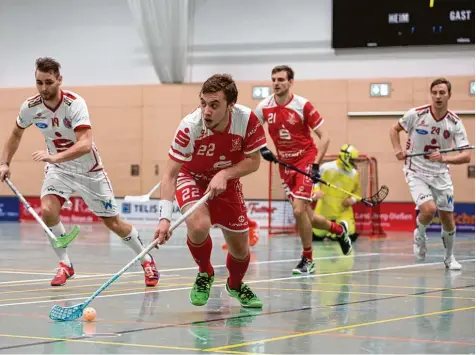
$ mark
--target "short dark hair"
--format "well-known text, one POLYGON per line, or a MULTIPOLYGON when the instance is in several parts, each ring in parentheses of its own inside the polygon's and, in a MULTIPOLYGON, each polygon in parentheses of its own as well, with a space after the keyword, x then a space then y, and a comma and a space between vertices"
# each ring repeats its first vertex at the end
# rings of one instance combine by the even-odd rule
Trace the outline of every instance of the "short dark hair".
POLYGON ((432 90, 434 86, 442 84, 446 84, 448 91, 449 95, 451 92, 451 87, 452 89, 451 83, 450 81, 444 78, 437 78, 431 83, 430 90, 432 90))
POLYGON ((281 65, 274 67, 272 70, 272 74, 274 74, 278 72, 285 71, 287 74, 287 79, 289 80, 293 80, 294 78, 294 72, 292 68, 286 65, 281 65))
POLYGON ((54 59, 50 57, 41 57, 36 60, 36 70, 37 70, 44 73, 53 73, 57 78, 60 74, 60 70, 61 66, 59 62, 54 59))
POLYGON ((238 90, 234 80, 231 75, 227 74, 215 74, 206 80, 202 86, 200 94, 205 93, 214 93, 222 91, 225 97, 228 104, 236 103, 238 96, 238 90))

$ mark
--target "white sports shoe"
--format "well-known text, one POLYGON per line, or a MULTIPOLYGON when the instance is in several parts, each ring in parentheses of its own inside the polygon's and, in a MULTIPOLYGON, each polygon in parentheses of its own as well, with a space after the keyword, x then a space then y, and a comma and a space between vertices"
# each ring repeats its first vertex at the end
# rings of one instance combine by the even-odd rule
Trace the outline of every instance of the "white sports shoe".
POLYGON ((418 232, 418 229, 414 229, 414 242, 413 247, 414 253, 417 259, 420 260, 424 260, 426 257, 427 249, 427 245, 426 243, 428 238, 427 238, 426 234, 422 235, 418 232))
POLYGON ((457 262, 454 256, 453 255, 449 256, 451 257, 445 258, 444 263, 447 269, 452 270, 461 270, 462 268, 461 264, 457 262))

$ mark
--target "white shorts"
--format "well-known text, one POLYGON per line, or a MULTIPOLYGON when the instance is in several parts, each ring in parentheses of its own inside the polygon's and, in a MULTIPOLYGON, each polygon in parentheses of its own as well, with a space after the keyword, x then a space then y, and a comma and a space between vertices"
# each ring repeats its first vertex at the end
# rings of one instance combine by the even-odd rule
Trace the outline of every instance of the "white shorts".
POLYGON ((118 206, 116 202, 111 184, 104 170, 96 172, 84 174, 71 174, 50 165, 46 171, 41 193, 41 197, 52 194, 68 199, 74 192, 78 192, 92 212, 99 217, 111 217, 119 214, 118 206))
POLYGON ((454 195, 453 185, 449 174, 442 174, 438 176, 430 177, 423 176, 409 172, 406 175, 406 180, 409 186, 412 197, 417 207, 426 202, 431 200, 435 201, 438 210, 450 212, 454 212, 454 208, 453 193, 454 195))

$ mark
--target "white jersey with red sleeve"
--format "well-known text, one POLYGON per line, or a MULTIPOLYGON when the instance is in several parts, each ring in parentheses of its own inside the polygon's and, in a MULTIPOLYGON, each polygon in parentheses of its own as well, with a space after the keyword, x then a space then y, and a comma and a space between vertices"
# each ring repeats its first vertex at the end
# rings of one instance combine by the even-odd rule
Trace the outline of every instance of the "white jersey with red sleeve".
MULTIPOLYGON (((26 100, 22 105, 16 122, 18 127, 24 129, 34 124, 41 132, 45 138, 47 149, 50 154, 59 153, 71 147, 77 142, 76 138, 75 131, 82 128, 91 128, 89 113, 85 100, 75 93, 68 91, 61 91, 61 96, 57 107, 53 108, 47 106, 43 101, 40 95, 35 96, 26 100)), ((79 174, 98 171, 102 169, 102 163, 94 143, 92 151, 76 159, 54 164, 54 166, 68 173, 79 174)))
POLYGON ((235 165, 245 159, 246 155, 253 153, 266 145, 266 139, 263 127, 254 113, 247 107, 236 104, 230 114, 229 124, 222 133, 209 130, 204 124, 200 108, 198 108, 183 119, 177 129, 169 151, 170 158, 183 164, 181 171, 190 174, 198 181, 209 182, 217 172, 235 165))
POLYGON ((317 149, 310 131, 314 130, 321 126, 323 119, 311 103, 307 99, 293 94, 290 101, 283 105, 278 105, 273 94, 259 103, 255 110, 256 114, 262 123, 268 122, 268 130, 276 148, 278 157, 285 162, 292 163, 300 160, 304 158, 314 159, 317 154, 317 149))
MULTIPOLYGON (((454 143, 454 147, 463 147, 469 145, 469 143, 464 125, 457 115, 449 111, 440 119, 435 118, 430 105, 410 109, 399 121, 400 126, 408 133, 408 140, 406 144, 406 153, 413 153, 426 152, 438 149, 450 149, 454 143)), ((433 162, 426 156, 418 156, 405 159, 405 164, 404 171, 430 176, 436 176, 448 172, 448 164, 439 162, 433 162)))

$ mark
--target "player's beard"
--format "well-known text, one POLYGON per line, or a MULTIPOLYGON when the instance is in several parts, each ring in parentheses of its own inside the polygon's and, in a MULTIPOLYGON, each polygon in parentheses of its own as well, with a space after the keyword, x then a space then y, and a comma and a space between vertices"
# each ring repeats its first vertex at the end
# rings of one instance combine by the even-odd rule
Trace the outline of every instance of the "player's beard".
POLYGON ((286 97, 288 95, 289 91, 289 89, 280 89, 282 90, 277 93, 275 91, 275 95, 281 98, 286 97))
POLYGON ((43 92, 41 94, 42 99, 45 101, 50 101, 54 100, 58 97, 59 93, 59 89, 58 91, 54 92, 49 91, 43 92))

